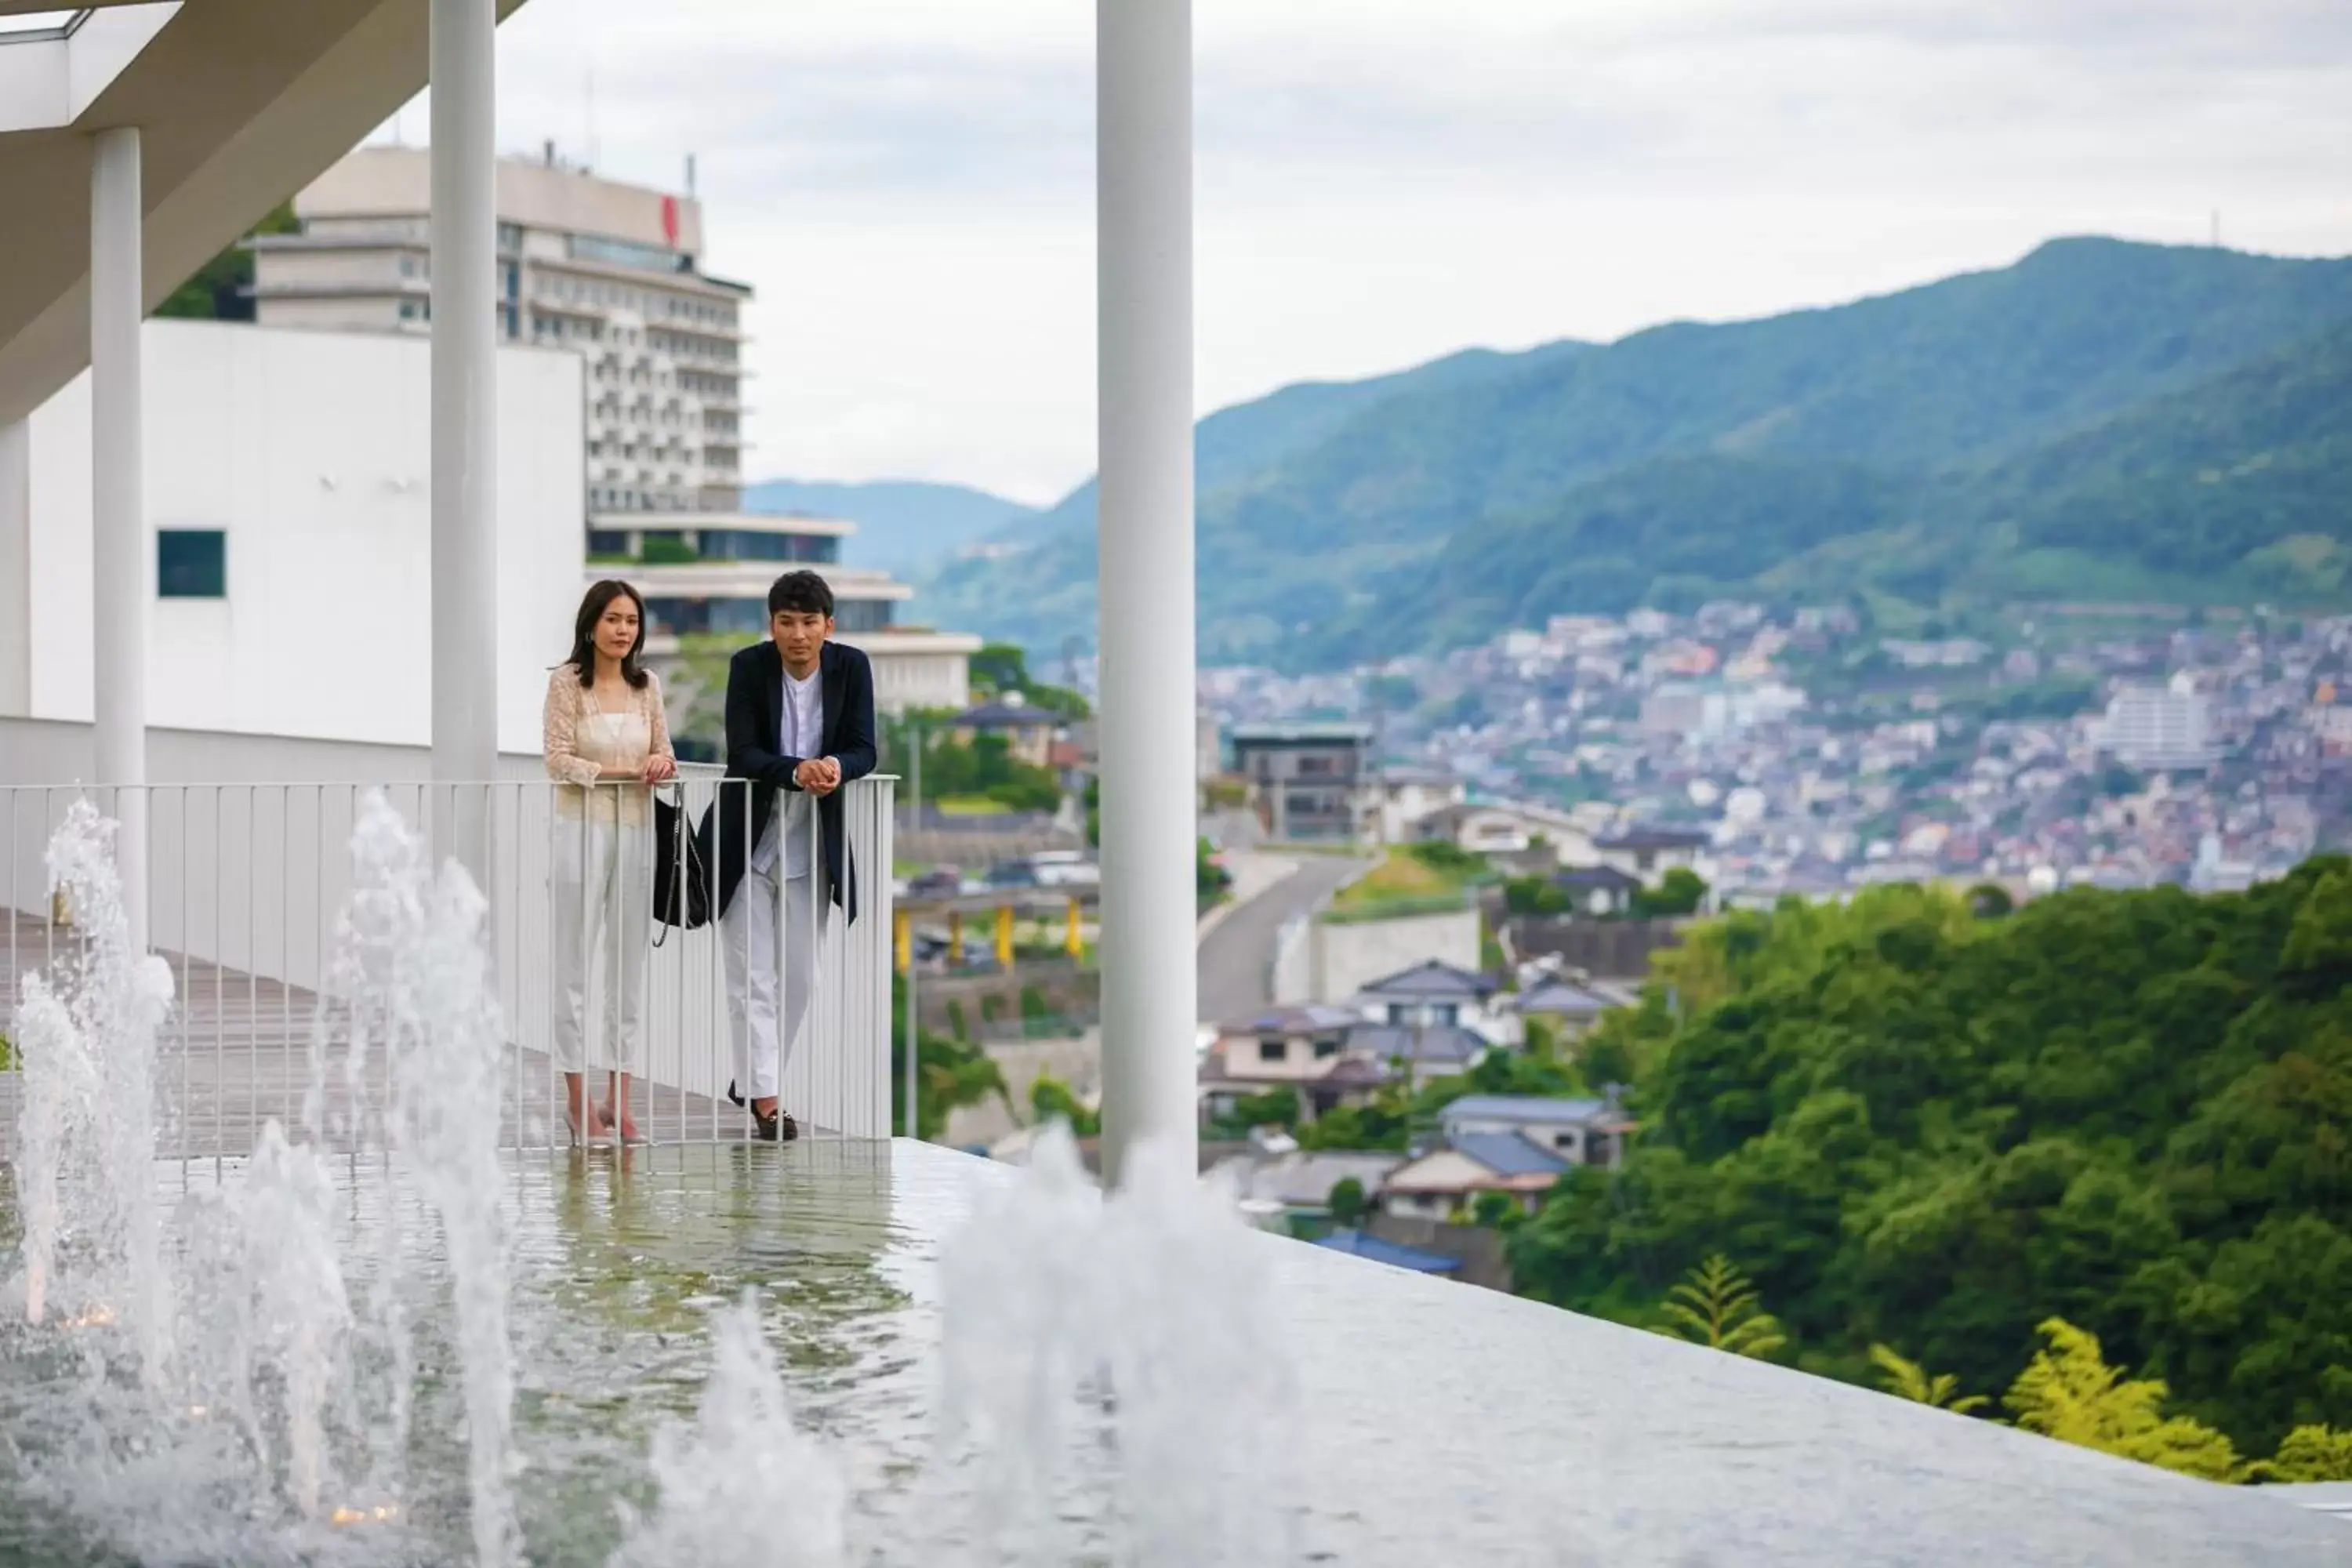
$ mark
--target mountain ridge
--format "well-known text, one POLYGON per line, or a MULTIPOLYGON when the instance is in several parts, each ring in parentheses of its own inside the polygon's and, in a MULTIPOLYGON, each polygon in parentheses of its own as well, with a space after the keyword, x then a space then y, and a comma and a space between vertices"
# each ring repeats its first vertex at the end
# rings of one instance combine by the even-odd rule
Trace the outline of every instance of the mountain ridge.
MULTIPOLYGON (((2261 258, 2231 251, 2074 237, 2041 245, 2016 263, 1843 304, 1728 323, 1668 322, 1601 345, 1549 345, 1517 354, 1452 359, 1373 384, 1378 390, 1273 432, 1240 462, 1212 461, 1205 422, 1198 512, 1202 657, 1213 661, 1328 662, 1362 657, 1381 646, 1370 626, 1402 616, 1397 585, 1428 595, 1456 555, 1499 531, 1518 541, 1499 569, 1526 583, 1569 569, 1535 521, 1595 483, 1617 489, 1582 498, 1620 507, 1602 571, 1641 575, 1644 592, 1684 576, 1675 531, 1701 535, 1758 570, 1692 580, 1734 584, 1780 573, 1780 591, 1799 591, 1785 570, 1811 552, 1866 532, 1911 531, 1933 552, 1950 552, 1946 513, 1916 510, 1927 476, 1975 475, 2194 387, 2352 318, 2352 260, 2261 258), (1691 465, 1706 457, 1768 462, 1766 494, 1738 499, 1727 488, 1737 469, 1691 465), (1829 505, 1839 527, 1825 535, 1789 508, 1829 505), (1855 528, 1863 504, 1894 508, 1879 530, 1855 528), (1762 537, 1788 549, 1759 566, 1748 545, 1762 537), (1843 467, 1880 477, 1837 481, 1843 467)), ((950 601, 982 630, 1025 639, 1091 633, 1094 563, 1089 491, 1040 522, 1034 548, 1010 562, 963 563, 943 575, 950 601)), ((1936 583, 2016 582, 1980 561, 1936 583)), ((1478 629, 1454 616, 1444 636, 1460 638, 1478 629)))
POLYGON ((860 531, 845 543, 845 557, 852 563, 882 568, 902 574, 960 548, 1042 516, 1040 510, 971 486, 919 480, 831 481, 788 479, 767 479, 744 487, 742 506, 748 512, 772 515, 799 513, 856 521, 860 531))

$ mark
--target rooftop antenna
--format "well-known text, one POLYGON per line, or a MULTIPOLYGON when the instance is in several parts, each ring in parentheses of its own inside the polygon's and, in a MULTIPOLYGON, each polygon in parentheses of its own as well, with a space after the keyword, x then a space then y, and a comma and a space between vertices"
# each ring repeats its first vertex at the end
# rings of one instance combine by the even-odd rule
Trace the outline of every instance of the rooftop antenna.
POLYGON ((686 154, 685 164, 685 194, 690 197, 696 196, 697 191, 696 155, 690 152, 686 154))

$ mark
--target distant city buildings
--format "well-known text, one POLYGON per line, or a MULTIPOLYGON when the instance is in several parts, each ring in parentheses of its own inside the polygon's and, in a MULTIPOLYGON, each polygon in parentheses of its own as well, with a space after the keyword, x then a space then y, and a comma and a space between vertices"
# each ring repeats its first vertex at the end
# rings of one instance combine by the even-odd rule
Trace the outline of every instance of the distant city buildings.
MULTIPOLYGON (((870 655, 881 708, 964 708, 970 700, 968 662, 982 640, 904 623, 900 611, 913 591, 883 572, 844 566, 840 548, 856 528, 845 521, 742 513, 742 348, 751 289, 703 270, 704 216, 698 198, 612 181, 557 161, 551 147, 541 160, 502 159, 497 168, 499 335, 509 343, 569 351, 583 362, 581 438, 588 576, 625 575, 646 594, 657 653, 698 634, 755 638, 766 628, 765 593, 777 574, 798 564, 821 572, 835 591, 838 635, 870 655)), ((337 163, 294 200, 299 233, 255 237, 255 308, 261 325, 342 332, 430 334, 429 156, 422 148, 364 146, 337 163)))
POLYGON ((1717 603, 1692 612, 1552 617, 1540 631, 1502 627, 1486 644, 1352 670, 1294 674, 1239 667, 1203 671, 1201 692, 1237 736, 1379 721, 1379 757, 1365 756, 1380 836, 1393 843, 1443 837, 1507 871, 1615 869, 1566 890, 1580 916, 1612 916, 1678 864, 1708 882, 1714 905, 1768 908, 1780 896, 1829 897, 1884 882, 1995 883, 2020 899, 2074 885, 2233 887, 2279 875, 2317 850, 2352 842, 2352 617, 2149 605, 2027 605, 1970 616, 1963 635, 1888 640, 1847 605, 1785 610, 1717 603))

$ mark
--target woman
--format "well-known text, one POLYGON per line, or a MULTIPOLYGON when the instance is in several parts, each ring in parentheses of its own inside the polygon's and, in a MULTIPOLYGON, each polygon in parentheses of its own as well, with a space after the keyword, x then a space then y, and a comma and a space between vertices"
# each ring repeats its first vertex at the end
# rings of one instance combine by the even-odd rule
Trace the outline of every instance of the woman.
POLYGON ((556 1005, 554 1055, 566 1082, 566 1119, 575 1139, 595 1140, 615 1131, 625 1142, 642 1142, 629 1107, 629 1080, 642 1061, 642 1008, 652 910, 649 787, 676 776, 659 680, 639 664, 646 616, 637 590, 615 579, 593 584, 580 606, 571 659, 551 674, 543 717, 545 766, 558 784, 551 863, 556 1005), (608 1100, 601 1106, 588 1098, 583 1078, 591 1066, 583 1025, 592 958, 601 959, 604 986, 603 1026, 594 1065, 608 1074, 608 1100))

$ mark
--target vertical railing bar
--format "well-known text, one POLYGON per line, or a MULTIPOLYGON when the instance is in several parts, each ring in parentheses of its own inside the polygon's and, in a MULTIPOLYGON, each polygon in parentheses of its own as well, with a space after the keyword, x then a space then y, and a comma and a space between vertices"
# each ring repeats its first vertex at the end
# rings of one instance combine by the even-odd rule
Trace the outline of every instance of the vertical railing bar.
POLYGON ((258 784, 247 784, 247 807, 245 889, 247 905, 247 944, 243 954, 247 987, 244 1023, 247 1039, 247 1120, 240 1142, 249 1152, 251 1136, 258 1125, 259 1081, 257 964, 257 918, 259 896, 257 870, 258 843, 257 813, 258 784))
POLYGON ((225 785, 216 784, 211 786, 215 801, 214 874, 215 898, 212 968, 214 972, 215 1043, 213 1094, 215 1115, 214 1151, 216 1184, 225 1178, 224 1159, 227 1143, 226 1121, 226 988, 225 984, 226 913, 223 900, 226 879, 225 826, 225 785))
POLYGON ((279 1088, 281 1105, 290 1089, 293 1066, 291 995, 293 969, 290 961, 291 910, 291 784, 280 784, 281 812, 279 840, 280 873, 280 965, 281 1029, 278 1057, 282 1081, 279 1088))
MULTIPOLYGON (((871 1137, 869 1105, 872 1087, 870 1060, 872 1012, 866 945, 862 940, 855 946, 852 994, 855 1054, 847 1089, 856 1111, 855 1135, 862 1140, 871 1137)), ((874 855, 877 837, 872 820, 872 789, 862 784, 856 797, 860 829, 857 836, 864 847, 869 889, 873 881, 874 855)), ((875 915, 871 908, 864 911, 869 934, 875 915)))
MULTIPOLYGON (((323 782, 313 784, 313 931, 310 969, 314 979, 310 1029, 313 1033, 322 1026, 328 1003, 330 970, 324 907, 325 867, 329 852, 324 809, 324 794, 327 784, 323 782)), ((323 1144, 333 1123, 328 1104, 325 1064, 322 1054, 320 1069, 320 1124, 311 1131, 323 1144)))
MULTIPOLYGON (((826 1103, 820 1042, 824 988, 823 979, 825 960, 824 928, 821 911, 830 890, 826 885, 828 870, 824 850, 822 801, 812 801, 809 814, 810 832, 809 923, 806 939, 809 962, 806 1000, 803 1011, 803 1040, 812 1047, 803 1055, 810 1072, 808 1098, 814 1107, 826 1103)), ((837 1106, 831 1113, 837 1117, 837 1106)))
POLYGON ((508 1053, 512 1082, 512 1145, 519 1153, 526 1147, 523 1095, 523 1021, 528 1016, 524 988, 528 968, 521 861, 524 841, 523 815, 526 782, 518 780, 513 796, 512 826, 509 839, 510 886, 508 908, 512 913, 514 938, 512 954, 514 1007, 511 1015, 512 1050, 508 1053))
MULTIPOLYGON (((691 819, 688 812, 688 796, 684 779, 674 774, 671 789, 676 810, 672 822, 681 840, 672 843, 674 875, 672 888, 679 924, 672 930, 677 948, 670 965, 675 976, 674 1039, 676 1046, 675 1113, 681 1138, 687 1122, 686 1086, 688 1076, 687 1058, 687 968, 688 934, 683 923, 688 904, 686 839, 691 837, 691 819)), ((658 828, 659 812, 652 811, 654 826, 658 828)), ((660 846, 655 845, 656 865, 659 864, 660 846)))
POLYGON ((181 994, 177 1033, 179 1043, 179 1090, 174 1111, 174 1140, 178 1149, 184 1192, 189 1179, 189 1067, 192 992, 189 889, 191 881, 188 802, 189 785, 179 785, 180 813, 180 901, 177 942, 180 951, 181 994))

